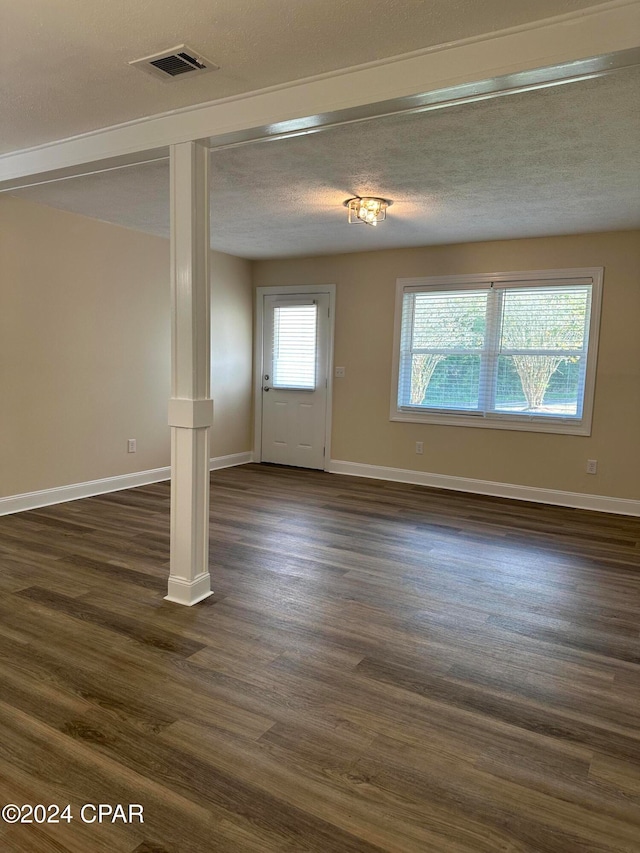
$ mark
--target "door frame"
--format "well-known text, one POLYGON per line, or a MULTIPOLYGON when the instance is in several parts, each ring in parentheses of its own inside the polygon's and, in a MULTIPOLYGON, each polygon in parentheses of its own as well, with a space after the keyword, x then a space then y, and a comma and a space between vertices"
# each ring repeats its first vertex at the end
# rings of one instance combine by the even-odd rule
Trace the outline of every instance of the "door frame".
POLYGON ((256 301, 254 343, 254 433, 253 461, 262 462, 262 407, 263 347, 264 296, 279 296, 288 297, 298 295, 310 296, 317 295, 329 295, 328 353, 325 428, 325 442, 324 471, 328 470, 331 457, 331 441, 334 349, 336 284, 323 285, 273 286, 256 288, 256 301))

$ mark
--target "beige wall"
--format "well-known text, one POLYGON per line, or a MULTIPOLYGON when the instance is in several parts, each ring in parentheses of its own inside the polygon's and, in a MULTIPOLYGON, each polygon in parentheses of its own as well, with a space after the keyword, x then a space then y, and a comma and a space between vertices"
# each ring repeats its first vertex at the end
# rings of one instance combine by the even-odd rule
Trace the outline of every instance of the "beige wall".
POLYGON ((346 378, 334 380, 332 459, 529 486, 634 499, 640 499, 640 234, 636 232, 615 232, 565 237, 466 244, 254 263, 254 286, 336 283, 337 287, 335 364, 346 367, 346 378), (395 279, 403 277, 592 266, 605 266, 605 276, 601 332, 592 436, 588 437, 391 422, 389 418, 395 279), (598 475, 585 474, 586 459, 598 459, 598 475), (424 441, 424 457, 415 455, 415 441, 424 441))
MULTIPOLYGON (((529 486, 640 499, 640 235, 635 231, 565 237, 469 244, 253 263, 253 285, 337 284, 335 363, 346 367, 346 379, 335 380, 332 455, 334 459, 529 486), (401 277, 602 265, 606 268, 593 430, 591 437, 568 436, 389 422, 395 279, 401 277), (597 476, 584 472, 587 457, 599 460, 597 476), (414 454, 415 440, 424 440, 424 457, 414 454)), ((166 410, 169 391, 169 262, 168 241, 5 196, 0 201, 0 497, 169 465, 169 435, 166 410), (138 453, 126 453, 126 439, 138 438, 138 453)), ((252 316, 251 263, 215 251, 212 255, 212 393, 216 404, 211 456, 221 456, 251 449, 251 360, 252 316)))
POLYGON ((252 388, 253 292, 251 284, 251 264, 246 260, 218 252, 211 252, 212 305, 212 325, 211 336, 212 358, 212 394, 214 401, 214 427, 212 431, 211 455, 215 457, 252 450, 252 388))
MULTIPOLYGON (((169 430, 167 424, 170 361, 169 241, 5 196, 0 201, 0 497, 167 466, 170 461, 169 430), (127 438, 137 438, 137 454, 127 454, 127 438)), ((252 305, 249 262, 212 252, 213 360, 212 368, 215 409, 212 455, 222 455, 250 450, 252 305)))

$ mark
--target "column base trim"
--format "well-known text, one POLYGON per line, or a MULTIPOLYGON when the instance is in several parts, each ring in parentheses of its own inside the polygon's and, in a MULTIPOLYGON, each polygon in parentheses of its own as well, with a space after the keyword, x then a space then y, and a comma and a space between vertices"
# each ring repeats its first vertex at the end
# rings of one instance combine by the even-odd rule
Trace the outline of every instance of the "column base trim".
POLYGON ((169 577, 168 584, 168 594, 163 598, 165 600, 186 606, 192 606, 211 596, 213 592, 210 587, 211 579, 208 571, 199 575, 191 581, 180 578, 175 578, 169 577))

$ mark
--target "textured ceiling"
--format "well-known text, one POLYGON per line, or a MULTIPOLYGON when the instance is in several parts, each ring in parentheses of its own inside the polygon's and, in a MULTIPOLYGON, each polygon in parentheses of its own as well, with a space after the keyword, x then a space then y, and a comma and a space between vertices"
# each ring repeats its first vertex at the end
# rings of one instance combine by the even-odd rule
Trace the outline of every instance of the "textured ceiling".
POLYGON ((36 145, 137 118, 245 92, 554 16, 596 5, 592 0, 377 0, 151 0, 30 0, 23 2, 0 0, 0 116, 0 153, 36 145), (130 67, 127 62, 184 42, 222 67, 218 72, 164 83, 130 67))
MULTIPOLYGON (((262 142, 212 153, 212 247, 250 259, 366 250, 395 247, 573 233, 640 227, 640 69, 635 67, 597 79, 420 114, 374 120, 281 141, 262 142), (376 227, 347 224, 343 201, 351 195, 380 195, 394 200, 386 222, 376 227)), ((169 235, 168 165, 166 161, 30 188, 14 193, 24 198, 156 234, 169 235)))

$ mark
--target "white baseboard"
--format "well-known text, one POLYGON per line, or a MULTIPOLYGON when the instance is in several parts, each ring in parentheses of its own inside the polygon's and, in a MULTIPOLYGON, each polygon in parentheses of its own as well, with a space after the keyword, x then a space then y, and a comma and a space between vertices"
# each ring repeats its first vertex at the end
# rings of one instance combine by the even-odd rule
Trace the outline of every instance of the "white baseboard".
POLYGON ((253 452, 248 451, 246 452, 238 453, 217 457, 211 458, 210 463, 210 470, 217 470, 225 468, 247 464, 253 462, 253 452))
POLYGON ((73 484, 6 497, 0 499, 0 515, 4 515, 80 499, 106 493, 145 485, 169 479, 170 475, 170 468, 166 467, 73 484))
POLYGON ((473 493, 533 502, 632 516, 640 516, 640 500, 634 500, 510 484, 460 477, 335 460, 331 460, 327 469, 331 473, 422 485, 428 487, 473 493))
MULTIPOLYGON (((170 479, 171 470, 169 466, 160 468, 90 481, 0 498, 0 516, 107 493, 137 487, 170 479)), ((237 465, 247 464, 253 460, 253 455, 250 451, 213 458, 210 461, 210 470, 216 470, 237 465)))
MULTIPOLYGON (((640 501, 604 496, 532 487, 402 469, 335 460, 331 460, 327 468, 328 472, 360 477, 415 484, 424 486, 583 509, 640 517, 640 501)), ((0 516, 97 495, 145 485, 170 479, 170 467, 155 469, 0 498, 0 516)), ((249 463, 253 461, 253 452, 243 452, 210 459, 210 471, 249 463)))

